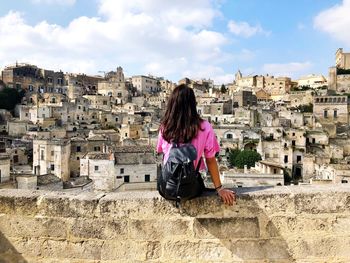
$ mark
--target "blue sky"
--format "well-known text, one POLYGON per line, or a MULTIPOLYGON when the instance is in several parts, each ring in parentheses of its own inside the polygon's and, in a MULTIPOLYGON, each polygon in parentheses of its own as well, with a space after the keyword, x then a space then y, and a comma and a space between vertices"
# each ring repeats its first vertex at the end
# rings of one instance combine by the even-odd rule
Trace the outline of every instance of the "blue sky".
POLYGON ((15 0, 0 2, 0 68, 17 61, 36 64, 41 67, 72 72, 83 72, 91 74, 115 69, 119 65, 123 67, 127 76, 138 74, 152 74, 176 81, 185 76, 196 78, 213 78, 217 84, 232 81, 235 72, 240 68, 244 75, 259 74, 286 75, 295 78, 308 74, 323 74, 327 76, 329 67, 334 65, 334 54, 337 48, 343 47, 345 51, 350 51, 350 18, 350 0, 297 0, 293 1, 261 0, 132 0, 15 0))

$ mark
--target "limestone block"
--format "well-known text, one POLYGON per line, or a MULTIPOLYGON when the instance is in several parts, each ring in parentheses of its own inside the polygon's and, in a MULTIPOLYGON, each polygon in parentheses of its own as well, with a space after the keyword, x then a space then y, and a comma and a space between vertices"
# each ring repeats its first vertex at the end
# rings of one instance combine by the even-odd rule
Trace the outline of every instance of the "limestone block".
POLYGON ((0 189, 0 213, 13 214, 13 213, 27 215, 33 215, 37 213, 36 205, 36 201, 39 195, 40 195, 39 191, 24 190, 20 190, 0 189))
POLYGON ((170 241, 165 244, 163 254, 167 257, 162 260, 164 261, 181 260, 184 262, 216 262, 214 261, 226 262, 224 261, 232 262, 232 255, 230 250, 228 247, 224 246, 218 241, 203 241, 199 240, 197 241, 181 240, 176 241, 170 241))
POLYGON ((96 217, 99 212, 98 205, 100 198, 104 196, 104 194, 99 194, 83 193, 79 195, 75 195, 70 193, 58 193, 50 192, 38 198, 37 204, 38 208, 38 214, 43 216, 66 217, 73 217, 75 218, 80 217, 84 217, 89 218, 96 217))
POLYGON ((177 219, 178 220, 134 220, 130 221, 129 228, 129 237, 136 240, 160 240, 168 237, 169 238, 183 236, 184 239, 191 235, 190 221, 177 219))
POLYGON ((296 214, 303 213, 309 213, 313 214, 326 213, 340 213, 349 210, 350 206, 350 196, 342 193, 335 193, 329 192, 321 195, 318 193, 311 193, 307 195, 303 194, 297 194, 295 198, 296 214))
POLYGON ((332 228, 333 222, 335 218, 327 216, 316 216, 316 215, 312 217, 308 216, 291 216, 287 215, 285 216, 275 216, 271 217, 266 227, 268 233, 270 237, 275 237, 293 234, 309 236, 311 235, 323 233, 332 232, 332 228))
POLYGON ((88 240, 77 242, 73 242, 53 240, 45 240, 41 245, 41 256, 47 258, 68 259, 66 258, 73 259, 81 259, 82 261, 86 259, 95 260, 99 260, 101 257, 101 249, 103 242, 99 240, 88 240))
POLYGON ((194 226, 194 236, 197 238, 215 238, 220 239, 241 238, 255 238, 259 237, 259 223, 257 217, 252 218, 242 217, 238 217, 234 218, 196 218, 194 226))
POLYGON ((104 196, 99 202, 99 207, 101 216, 110 216, 116 218, 121 218, 125 217, 137 219, 143 218, 146 219, 154 218, 156 219, 160 217, 165 218, 172 218, 177 217, 181 218, 181 215, 179 213, 179 209, 175 208, 174 202, 165 200, 156 192, 127 192, 125 193, 109 193, 104 196))
POLYGON ((231 242, 228 246, 234 255, 244 260, 244 262, 247 260, 263 260, 267 259, 272 260, 282 260, 292 259, 288 248, 288 244, 282 239, 252 239, 250 240, 235 240, 231 242))
POLYGON ((148 242, 139 241, 135 241, 128 239, 124 239, 122 242, 121 240, 115 241, 105 241, 102 246, 101 255, 101 261, 112 260, 120 260, 120 262, 125 261, 129 262, 144 261, 150 259, 158 259, 161 254, 161 250, 160 243, 152 241, 148 242))
POLYGON ((115 219, 111 218, 105 219, 95 218, 97 219, 83 218, 76 218, 70 227, 69 232, 70 238, 83 239, 81 240, 88 239, 102 239, 104 240, 121 238, 127 234, 127 222, 124 220, 115 219))

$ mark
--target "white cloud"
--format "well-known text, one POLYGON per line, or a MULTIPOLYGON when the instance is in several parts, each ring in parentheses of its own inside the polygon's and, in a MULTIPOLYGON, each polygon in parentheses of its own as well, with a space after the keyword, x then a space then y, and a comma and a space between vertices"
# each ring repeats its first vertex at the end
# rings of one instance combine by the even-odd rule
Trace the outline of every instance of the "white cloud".
POLYGON ((247 38, 251 37, 258 34, 262 34, 266 36, 270 35, 270 32, 264 30, 259 24, 255 26, 252 26, 246 22, 238 22, 231 20, 230 20, 227 26, 230 32, 238 36, 241 36, 247 38))
POLYGON ((349 31, 350 25, 350 0, 343 0, 342 4, 336 5, 328 9, 323 11, 316 16, 314 20, 314 26, 318 29, 327 33, 333 38, 338 40, 344 44, 350 47, 350 29, 349 31))
POLYGON ((55 5, 53 4, 58 5, 74 5, 76 2, 76 0, 30 0, 33 2, 31 3, 38 4, 42 4, 55 5))
POLYGON ((307 61, 308 62, 302 62, 280 63, 264 64, 262 69, 265 74, 268 74, 276 76, 285 76, 289 77, 296 78, 302 75, 309 73, 313 66, 312 63, 307 61))
POLYGON ((152 0, 137 0, 129 1, 99 0, 98 17, 78 17, 70 22, 67 26, 61 26, 43 21, 35 25, 29 25, 25 20, 23 14, 11 11, 0 19, 0 66, 4 66, 16 62, 30 62, 42 67, 77 72, 96 73, 100 70, 110 70, 121 64, 130 74, 145 74, 150 73, 175 79, 187 73, 197 76, 202 73, 202 77, 213 76, 226 74, 218 65, 228 59, 242 59, 251 57, 251 53, 245 50, 235 57, 227 54, 223 51, 224 47, 229 41, 225 35, 217 31, 212 30, 213 21, 220 13, 213 0, 174 1, 152 0), (207 69, 215 69, 213 72, 207 69))

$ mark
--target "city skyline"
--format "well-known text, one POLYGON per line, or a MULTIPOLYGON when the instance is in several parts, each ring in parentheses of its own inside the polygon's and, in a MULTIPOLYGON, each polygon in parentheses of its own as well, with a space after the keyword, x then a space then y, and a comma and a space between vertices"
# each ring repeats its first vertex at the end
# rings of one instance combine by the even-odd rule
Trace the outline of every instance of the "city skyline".
POLYGON ((50 69, 93 74, 103 71, 113 70, 119 65, 125 69, 126 75, 151 74, 164 77, 176 81, 183 77, 198 78, 211 78, 218 84, 232 82, 235 73, 239 68, 245 75, 254 74, 286 75, 295 78, 308 74, 323 74, 327 76, 328 68, 334 65, 334 52, 339 47, 350 48, 350 43, 345 29, 350 23, 345 15, 350 9, 350 1, 329 1, 321 0, 316 3, 306 0, 283 3, 274 0, 266 2, 261 6, 257 0, 243 1, 178 1, 174 3, 159 1, 132 1, 134 2, 104 0, 94 1, 67 0, 63 1, 47 0, 4 2, 0 4, 0 38, 4 40, 0 44, 0 67, 17 62, 26 62, 50 69))

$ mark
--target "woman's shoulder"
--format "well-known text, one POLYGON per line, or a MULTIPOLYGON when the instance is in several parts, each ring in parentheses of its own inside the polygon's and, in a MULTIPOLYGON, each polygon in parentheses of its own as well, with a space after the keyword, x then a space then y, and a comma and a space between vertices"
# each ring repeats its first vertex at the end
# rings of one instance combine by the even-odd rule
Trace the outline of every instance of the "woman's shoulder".
POLYGON ((211 124, 206 120, 202 120, 201 125, 201 130, 205 132, 209 132, 209 131, 213 130, 213 128, 211 124))

